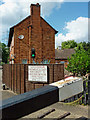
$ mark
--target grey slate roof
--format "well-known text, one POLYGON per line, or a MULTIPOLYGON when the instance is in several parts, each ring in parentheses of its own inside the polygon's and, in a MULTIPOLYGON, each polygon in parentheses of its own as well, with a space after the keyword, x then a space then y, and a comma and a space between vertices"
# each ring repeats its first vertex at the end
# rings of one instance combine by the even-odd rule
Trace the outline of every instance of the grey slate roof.
POLYGON ((75 51, 74 49, 62 49, 64 50, 55 49, 55 59, 67 59, 67 57, 69 57, 76 52, 75 51))

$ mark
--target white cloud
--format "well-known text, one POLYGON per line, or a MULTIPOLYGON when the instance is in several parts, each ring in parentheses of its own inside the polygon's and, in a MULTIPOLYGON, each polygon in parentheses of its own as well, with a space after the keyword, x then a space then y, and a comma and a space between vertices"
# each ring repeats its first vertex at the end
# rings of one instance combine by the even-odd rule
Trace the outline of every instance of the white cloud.
POLYGON ((57 46, 60 46, 62 42, 69 40, 75 40, 77 42, 87 41, 86 42, 88 41, 88 18, 83 17, 79 17, 75 20, 70 21, 72 22, 67 22, 65 28, 63 29, 69 31, 65 34, 67 35, 63 35, 62 33, 58 34, 58 36, 56 36, 56 42, 55 40, 56 45, 55 43, 55 48, 57 48, 57 46))
MULTIPOLYGON (((0 31, 4 31, 3 32, 7 31, 7 29, 8 29, 12 26, 16 24, 27 16, 30 15, 30 5, 31 3, 36 4, 36 3, 40 3, 41 7, 41 14, 43 17, 48 16, 51 14, 53 9, 56 8, 60 8, 61 3, 65 0, 56 0, 56 3, 55 3, 51 0, 44 0, 46 1, 42 0, 33 0, 33 3, 32 1, 32 0, 17 0, 19 1, 15 0, 3 0, 4 4, 0 5, 0 14, 1 12, 0 17, 0 31), (60 3, 57 3, 58 2, 60 3)), ((0 39, 2 36, 2 32, 0 35, 0 39)))
POLYGON ((65 2, 89 2, 89 0, 65 0, 65 2))
POLYGON ((47 2, 43 2, 42 4, 41 2, 41 6, 42 10, 41 8, 41 13, 43 17, 48 16, 52 13, 53 8, 57 8, 55 9, 60 8, 61 3, 56 3, 52 2, 51 4, 51 2, 45 3, 47 2))
MULTIPOLYGON (((30 4, 32 3, 40 3, 41 5, 41 15, 44 17, 49 16, 52 12, 53 9, 57 9, 60 8, 61 4, 62 3, 66 0, 32 0, 34 1, 30 0, 3 0, 4 4, 0 5, 0 14, 1 12, 0 17, 0 37, 1 39, 2 35, 1 31, 4 32, 8 30, 9 30, 9 28, 23 19, 27 16, 30 15, 30 4)), ((84 37, 86 40, 87 29, 86 31, 87 26, 86 28, 87 21, 85 24, 85 20, 86 22, 87 20, 88 19, 80 17, 82 18, 80 19, 79 17, 77 20, 70 22, 68 22, 65 28, 66 30, 67 28, 68 32, 66 35, 63 35, 61 32, 56 38, 56 46, 60 44, 61 42, 66 40, 69 39, 73 39, 75 38, 78 42, 78 40, 80 41, 82 37, 84 41, 84 37)))
POLYGON ((13 3, 12 0, 4 0, 2 1, 6 3, 0 6, 1 17, 0 15, 0 17, 2 20, 2 24, 7 24, 12 25, 16 23, 25 17, 29 15, 30 15, 30 4, 33 3, 33 4, 39 2, 41 6, 41 10, 42 16, 49 16, 51 13, 54 7, 55 8, 60 7, 60 4, 61 4, 63 0, 58 0, 59 2, 59 3, 55 2, 57 3, 49 2, 52 0, 48 0, 48 2, 45 1, 44 3, 44 0, 38 0, 40 1, 36 0, 33 0, 33 2, 29 0, 19 0, 17 3, 17 0, 13 0, 13 3))

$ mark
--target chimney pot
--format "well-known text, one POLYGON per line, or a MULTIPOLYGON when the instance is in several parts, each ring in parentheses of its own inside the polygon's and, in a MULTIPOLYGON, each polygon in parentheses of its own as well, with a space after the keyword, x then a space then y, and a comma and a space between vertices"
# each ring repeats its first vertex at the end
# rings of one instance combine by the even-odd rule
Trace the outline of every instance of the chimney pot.
POLYGON ((41 17, 40 16, 40 7, 39 3, 35 4, 31 4, 30 9, 31 17, 32 15, 36 17, 37 16, 41 17))
POLYGON ((38 5, 39 5, 39 3, 35 4, 38 5))

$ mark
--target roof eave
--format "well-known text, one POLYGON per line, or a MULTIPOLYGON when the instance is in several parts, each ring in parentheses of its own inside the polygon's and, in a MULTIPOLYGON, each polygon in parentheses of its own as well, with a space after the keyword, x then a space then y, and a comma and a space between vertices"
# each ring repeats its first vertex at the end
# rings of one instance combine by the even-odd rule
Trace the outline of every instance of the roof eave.
POLYGON ((55 58, 55 60, 67 60, 67 58, 55 58))
POLYGON ((8 42, 8 46, 9 48, 11 43, 14 30, 14 27, 11 27, 10 29, 8 42))
POLYGON ((59 32, 55 30, 55 34, 57 34, 59 32))
POLYGON ((53 28, 45 19, 44 20, 42 16, 41 18, 52 28, 55 32, 56 35, 58 32, 58 31, 53 28))

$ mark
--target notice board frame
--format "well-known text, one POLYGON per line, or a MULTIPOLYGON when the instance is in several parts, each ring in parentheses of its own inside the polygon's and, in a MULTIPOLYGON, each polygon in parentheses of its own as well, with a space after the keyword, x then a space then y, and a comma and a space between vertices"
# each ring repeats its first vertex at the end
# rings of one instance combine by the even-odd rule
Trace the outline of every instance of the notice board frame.
MULTIPOLYGON (((49 67, 47 65, 38 65, 38 64, 35 65, 36 64, 28 65, 28 70, 29 70, 29 66, 47 66, 47 82, 44 81, 30 81, 30 80, 27 80, 30 81, 31 83, 35 83, 35 84, 49 84, 49 67)), ((28 76, 29 76, 29 73, 28 73, 28 76)), ((29 77, 28 78, 29 79, 29 77)), ((28 71, 29 72, 29 71, 28 71)))

